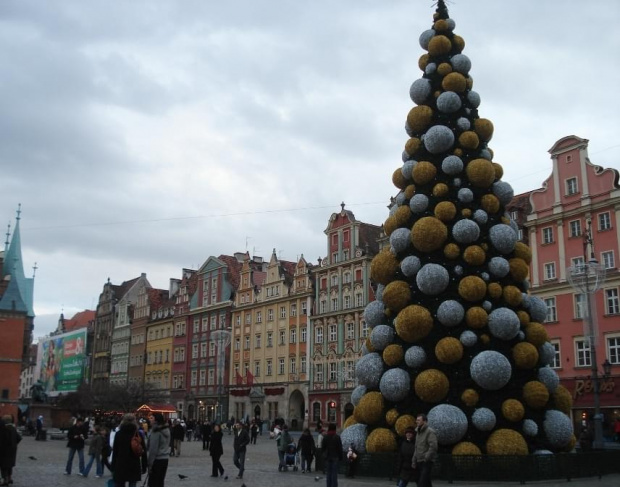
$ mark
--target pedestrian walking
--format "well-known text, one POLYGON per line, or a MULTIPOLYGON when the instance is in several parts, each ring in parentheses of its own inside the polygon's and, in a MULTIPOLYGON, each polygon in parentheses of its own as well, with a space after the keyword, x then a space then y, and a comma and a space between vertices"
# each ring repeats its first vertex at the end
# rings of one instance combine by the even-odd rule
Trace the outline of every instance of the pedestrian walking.
POLYGON ((412 463, 415 450, 415 429, 411 426, 405 430, 405 437, 399 448, 396 460, 396 471, 399 479, 397 487, 407 487, 409 482, 417 482, 418 476, 418 470, 413 468, 412 463))
POLYGON ((85 443, 84 429, 82 419, 78 417, 73 425, 69 429, 67 434, 68 440, 67 446, 69 450, 68 458, 65 470, 65 475, 70 475, 72 470, 72 465, 75 454, 77 451, 79 463, 78 464, 79 468, 78 475, 83 475, 84 467, 84 455, 83 451, 85 443))
POLYGON ((259 433, 259 427, 255 421, 253 421, 250 429, 251 437, 251 442, 252 444, 256 444, 258 435, 259 433))
POLYGON ((284 424, 280 433, 276 436, 276 441, 278 452, 279 462, 278 471, 280 472, 288 470, 286 465, 285 456, 288 446, 292 441, 291 437, 288 430, 288 425, 284 424))
POLYGON ((121 422, 120 427, 114 438, 112 461, 113 478, 115 487, 124 487, 127 482, 129 487, 136 487, 137 482, 141 481, 141 474, 146 474, 148 462, 146 446, 142 437, 138 432, 138 427, 134 414, 125 414, 121 422), (142 453, 139 457, 134 452, 132 445, 132 439, 137 433, 142 445, 142 453))
POLYGON ((171 432, 169 427, 161 413, 155 413, 153 416, 153 422, 149 438, 148 453, 149 478, 148 483, 149 487, 164 487, 164 482, 168 466, 169 458, 169 448, 171 432))
POLYGON ((210 445, 210 437, 212 429, 209 421, 204 421, 201 427, 201 433, 203 445, 203 450, 208 450, 210 445))
POLYGON ((220 463, 220 459, 223 454, 223 447, 222 442, 223 434, 220 425, 216 423, 213 427, 210 444, 209 451, 212 458, 212 473, 211 477, 218 477, 218 472, 222 477, 224 474, 224 469, 220 463))
POLYGON ((415 451, 412 462, 412 467, 419 469, 418 487, 432 487, 431 475, 433 464, 437 456, 438 445, 436 433, 428 425, 426 414, 417 414, 416 423, 415 451))
POLYGON ((185 431, 180 421, 177 419, 172 429, 172 437, 174 444, 174 455, 170 455, 172 456, 176 455, 176 457, 180 456, 181 450, 181 444, 184 440, 185 435, 185 431))
POLYGON ((336 430, 336 423, 329 423, 328 430, 322 442, 322 451, 325 462, 326 478, 326 487, 338 487, 338 470, 339 462, 343 460, 343 451, 341 439, 336 430))
POLYGON ((96 473, 95 477, 98 478, 102 477, 103 473, 102 454, 105 439, 99 427, 97 426, 94 431, 94 435, 90 442, 88 454, 89 454, 89 460, 83 471, 83 476, 87 477, 94 462, 96 462, 96 473))
POLYGON ((316 449, 314 438, 307 427, 302 433, 299 439, 297 448, 300 453, 301 459, 301 468, 302 473, 311 472, 311 466, 316 449))
POLYGON ((43 433, 43 429, 44 419, 42 415, 41 415, 37 418, 36 423, 36 433, 35 440, 39 441, 40 440, 44 440, 43 433))
POLYGON ((347 471, 346 478, 355 478, 356 469, 358 461, 358 453, 355 448, 353 443, 351 443, 348 449, 347 454, 347 471))
POLYGON ((238 479, 242 479, 245 468, 245 459, 247 446, 250 442, 250 438, 247 424, 239 424, 238 422, 235 432, 234 443, 233 464, 240 470, 236 478, 238 479))
POLYGON ((22 438, 16 429, 11 415, 4 415, 0 421, 0 471, 2 479, 1 485, 6 486, 13 483, 13 468, 16 464, 17 447, 22 438))

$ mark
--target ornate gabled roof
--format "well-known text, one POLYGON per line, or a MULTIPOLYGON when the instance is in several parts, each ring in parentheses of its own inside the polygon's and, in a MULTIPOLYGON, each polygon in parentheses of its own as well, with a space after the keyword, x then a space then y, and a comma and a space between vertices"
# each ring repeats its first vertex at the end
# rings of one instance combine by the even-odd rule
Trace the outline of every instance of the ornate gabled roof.
POLYGON ((378 240, 380 236, 381 231, 381 227, 375 225, 364 223, 360 223, 359 230, 359 246, 365 253, 367 248, 369 255, 376 255, 379 251, 379 245, 378 240))
POLYGON ((236 290, 238 289, 240 280, 240 275, 242 264, 236 257, 227 255, 221 255, 217 258, 225 263, 228 269, 229 273, 228 278, 233 288, 236 290))

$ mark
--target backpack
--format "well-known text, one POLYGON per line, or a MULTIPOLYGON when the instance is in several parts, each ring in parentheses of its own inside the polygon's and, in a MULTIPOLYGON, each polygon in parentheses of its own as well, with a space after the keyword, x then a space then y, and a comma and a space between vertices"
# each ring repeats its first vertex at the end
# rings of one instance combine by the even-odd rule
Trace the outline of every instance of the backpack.
POLYGON ((140 457, 144 454, 144 449, 142 444, 142 440, 140 435, 137 430, 131 440, 131 448, 133 452, 136 457, 140 457))

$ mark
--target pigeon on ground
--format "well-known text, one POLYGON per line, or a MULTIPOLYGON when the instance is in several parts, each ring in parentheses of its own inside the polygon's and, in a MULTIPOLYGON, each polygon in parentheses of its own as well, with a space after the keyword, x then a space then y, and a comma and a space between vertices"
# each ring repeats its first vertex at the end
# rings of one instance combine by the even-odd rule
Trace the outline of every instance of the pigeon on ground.
POLYGON ((34 456, 29 456, 28 458, 32 460, 39 460, 34 456))
POLYGON ((322 477, 316 476, 314 480, 316 481, 314 482, 318 482, 321 478, 322 477))
POLYGON ((178 476, 180 480, 184 480, 184 479, 188 478, 188 476, 180 474, 178 474, 178 476))
POLYGON ((228 480, 228 476, 225 476, 224 479, 226 482, 228 480))

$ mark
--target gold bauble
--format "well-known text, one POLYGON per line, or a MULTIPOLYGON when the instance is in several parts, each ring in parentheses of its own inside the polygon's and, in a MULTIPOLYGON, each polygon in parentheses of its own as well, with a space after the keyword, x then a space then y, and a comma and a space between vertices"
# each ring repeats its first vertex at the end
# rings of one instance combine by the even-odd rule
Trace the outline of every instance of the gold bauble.
POLYGON ((395 430, 399 436, 404 436, 407 428, 411 427, 416 428, 416 418, 412 415, 408 414, 404 414, 398 418, 395 424, 395 430))
POLYGON ((529 342, 520 342, 513 347, 512 354, 516 367, 520 369, 531 369, 535 367, 539 358, 539 354, 537 348, 529 342))
POLYGON ((418 305, 410 305, 398 313, 395 322, 395 330, 399 337, 406 342, 411 343, 418 341, 426 337, 430 332, 433 326, 433 319, 431 314, 428 309, 418 305))
POLYGON ((465 405, 469 407, 473 407, 478 403, 479 399, 479 395, 477 391, 473 389, 469 388, 464 391, 461 395, 461 400, 465 405))
POLYGON ((454 46, 454 51, 455 49, 456 53, 461 53, 464 49, 465 45, 465 41, 462 37, 458 35, 454 35, 452 39, 452 42, 454 46))
POLYGON ((415 185, 411 184, 410 184, 405 188, 404 193, 405 198, 409 200, 410 199, 415 195, 416 190, 415 185))
POLYGON ((486 445, 486 453, 489 455, 528 455, 528 449, 527 444, 522 435, 516 431, 509 429, 500 429, 493 432, 488 439, 486 445))
POLYGON ((397 450, 397 442, 394 433, 388 429, 384 428, 375 428, 368 436, 366 443, 366 450, 368 453, 393 452, 397 450))
POLYGON ((429 403, 438 403, 446 397, 449 387, 449 381, 444 373, 436 369, 427 369, 416 376, 414 387, 416 395, 422 400, 429 403))
POLYGON ((442 201, 435 206, 434 213, 435 217, 443 222, 447 222, 452 220, 456 215, 456 207, 452 202, 448 201, 442 201))
POLYGON ((437 71, 441 76, 445 76, 453 71, 452 66, 448 63, 440 63, 438 67, 437 66, 437 71))
POLYGON ((491 194, 487 194, 482 196, 481 201, 481 205, 483 210, 490 214, 494 214, 498 212, 500 208, 500 204, 498 199, 495 195, 491 194))
POLYGON ((503 176, 504 172, 503 167, 498 163, 493 163, 494 168, 495 172, 495 178, 496 180, 500 180, 503 176))
POLYGON ((450 52, 452 48, 452 44, 447 36, 441 35, 434 35, 430 40, 428 44, 428 51, 431 56, 440 56, 446 54, 450 52))
POLYGON ((399 227, 409 226, 409 221, 412 215, 411 209, 408 205, 399 206, 392 216, 393 216, 396 222, 399 227))
POLYGON ((437 342, 435 349, 435 355, 440 362, 444 364, 454 364, 463 358, 463 346, 457 338, 451 337, 445 337, 437 342))
POLYGON ((399 416, 399 413, 397 409, 393 408, 389 410, 388 410, 385 416, 385 420, 388 425, 390 426, 394 426, 399 416))
POLYGON ((474 129, 482 141, 487 142, 491 140, 493 134, 494 128, 492 123, 490 120, 483 118, 479 118, 474 121, 474 129))
POLYGON ((525 325, 529 323, 530 321, 530 317, 528 313, 525 311, 521 310, 517 312, 517 315, 519 319, 521 325, 525 325))
POLYGON ((445 197, 448 193, 449 189, 447 185, 444 183, 439 183, 434 186, 432 190, 432 194, 433 196, 438 198, 445 197))
POLYGON ((530 322, 525 328, 525 337, 526 341, 532 343, 535 347, 540 347, 549 340, 547 331, 543 325, 539 323, 535 322, 530 322))
POLYGON ((384 361, 388 366, 393 367, 398 366, 402 361, 404 357, 404 352, 402 346, 398 344, 389 344, 384 350, 382 356, 384 361))
POLYGON ((550 397, 547 387, 541 381, 530 381, 525 384, 523 388, 523 399, 528 406, 534 409, 543 409, 547 404, 550 397))
POLYGON ((503 288, 503 297, 507 304, 513 307, 516 307, 521 304, 523 299, 523 295, 519 288, 512 285, 508 285, 503 288))
POLYGON ((471 209, 467 208, 466 208, 461 211, 461 215, 465 218, 471 218, 472 214, 472 213, 471 209))
POLYGON ((450 30, 450 26, 448 22, 444 19, 440 19, 435 21, 433 25, 433 29, 437 32, 441 32, 448 31, 450 30))
POLYGON ((389 248, 386 247, 373 258, 370 268, 371 279, 375 282, 386 285, 393 280, 395 275, 399 268, 399 262, 394 255, 390 252, 389 248))
POLYGON ((459 257, 460 255, 460 249, 457 244, 452 243, 448 243, 444 248, 444 254, 446 258, 453 260, 459 257))
POLYGON ((473 131, 465 131, 459 135, 458 140, 459 145, 464 148, 470 150, 476 149, 479 145, 479 138, 477 134, 473 131))
POLYGON ((476 306, 470 308, 466 311, 465 318, 466 324, 471 328, 478 329, 482 328, 486 326, 488 321, 488 314, 486 310, 481 307, 476 306))
POLYGON ((357 422, 369 425, 374 425, 380 422, 383 416, 384 400, 380 392, 373 391, 364 394, 355 408, 353 413, 357 422))
POLYGON ((383 227, 384 231, 387 236, 390 236, 392 232, 398 228, 398 226, 395 218, 391 215, 384 221, 383 227))
POLYGON ((495 300, 495 299, 499 299, 502 295, 502 288, 500 284, 498 283, 489 283, 487 291, 489 296, 490 297, 495 300))
POLYGON ((416 137, 415 137, 408 139, 408 140, 405 145, 405 151, 409 156, 411 158, 414 156, 421 147, 422 144, 420 139, 416 137))
POLYGON ((482 334, 480 337, 480 342, 485 345, 488 345, 490 342, 490 338, 488 334, 482 334))
POLYGON ((532 252, 530 248, 525 243, 521 242, 516 242, 514 252, 514 256, 521 259, 525 261, 528 265, 531 264, 532 258, 532 252))
POLYGON ((411 239, 415 248, 423 252, 432 252, 442 247, 448 236, 447 226, 438 219, 434 217, 422 217, 413 225, 411 233, 411 239))
POLYGON ((432 120, 433 115, 433 111, 430 107, 423 105, 417 106, 411 109, 407 117, 407 121, 411 130, 414 132, 423 132, 430 124, 432 120))
POLYGON ((428 65, 430 58, 429 54, 428 54, 424 53, 426 54, 421 55, 418 61, 418 65, 420 69, 420 70, 425 71, 427 65, 428 65))
POLYGON ((529 273, 529 267, 523 259, 513 258, 509 260, 510 269, 510 273, 513 278, 518 281, 522 281, 526 279, 529 273))
POLYGON ((419 185, 424 185, 430 183, 435 177, 437 172, 437 168, 430 162, 426 161, 419 161, 413 169, 412 173, 412 177, 415 183, 419 185))
POLYGON ((552 399, 555 409, 559 410, 563 412, 569 416, 572 408, 573 400, 571 394, 565 386, 559 384, 555 391, 552 395, 552 399))
POLYGON ((482 278, 475 276, 468 276, 461 279, 458 286, 458 292, 461 297, 467 301, 472 302, 482 300, 486 294, 487 286, 482 278))
POLYGON ((479 188, 489 188, 495 180, 495 171, 492 163, 485 159, 475 159, 466 165, 466 173, 472 185, 479 188))
POLYGON ((464 260, 470 265, 479 266, 485 263, 486 258, 486 254, 484 250, 479 246, 475 245, 471 245, 465 249, 463 256, 464 260))
POLYGON ((466 455, 467 456, 478 456, 482 455, 480 448, 471 442, 461 442, 453 447, 451 454, 454 456, 466 455))
POLYGON ((515 399, 506 399, 502 404, 501 410, 503 415, 506 420, 513 422, 517 422, 522 420, 525 414, 525 410, 521 402, 515 399))
POLYGON ((411 298, 411 291, 409 285, 406 281, 391 281, 385 288, 383 294, 383 301, 385 306, 389 308, 392 312, 397 313, 407 306, 411 298))
POLYGON ((462 157, 463 155, 463 150, 459 148, 455 148, 453 152, 453 154, 459 157, 462 157))
POLYGON ((465 92, 466 88, 466 79, 461 73, 453 72, 445 76, 442 81, 442 88, 447 91, 453 91, 457 93, 461 93, 465 92))
POLYGON ((393 172, 392 177, 392 181, 395 187, 399 189, 404 189, 409 184, 407 180, 403 174, 401 169, 399 168, 393 172))

